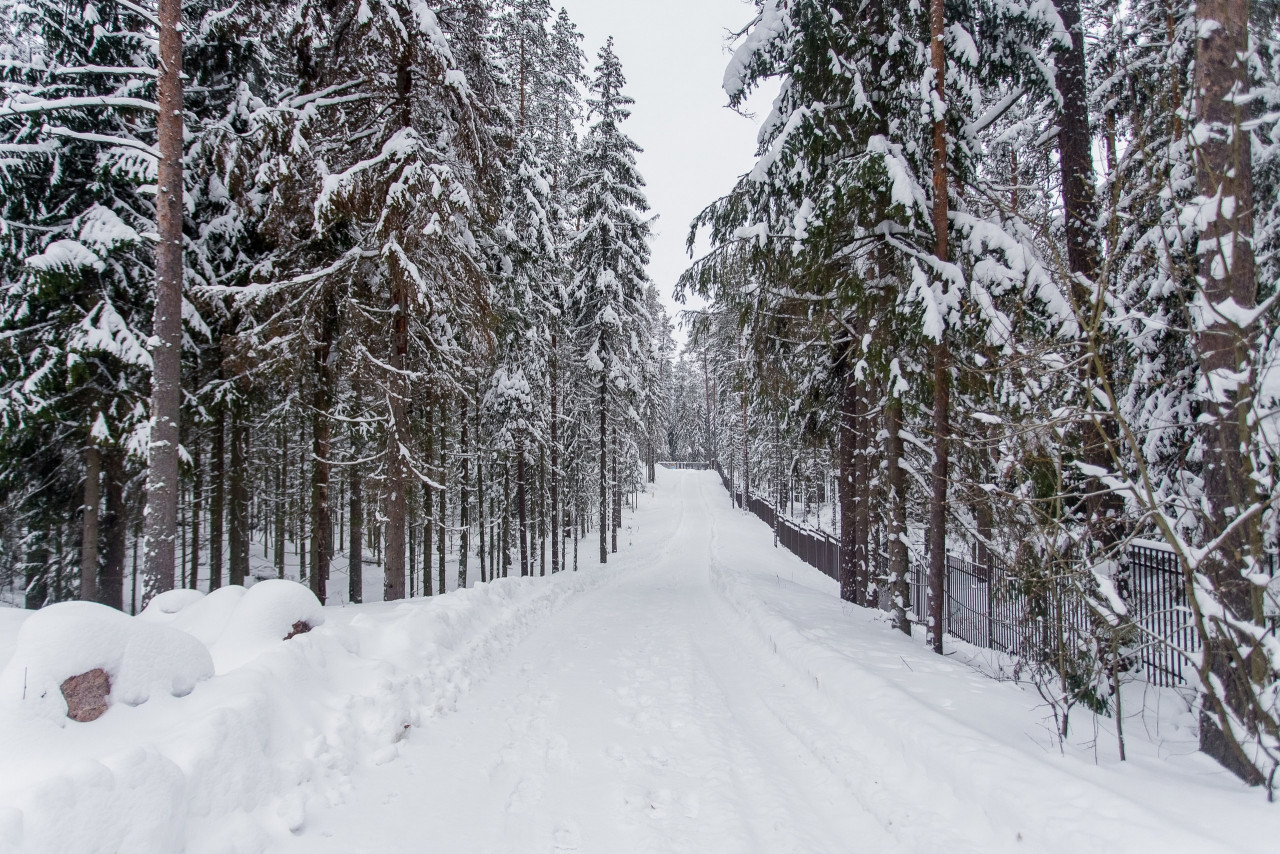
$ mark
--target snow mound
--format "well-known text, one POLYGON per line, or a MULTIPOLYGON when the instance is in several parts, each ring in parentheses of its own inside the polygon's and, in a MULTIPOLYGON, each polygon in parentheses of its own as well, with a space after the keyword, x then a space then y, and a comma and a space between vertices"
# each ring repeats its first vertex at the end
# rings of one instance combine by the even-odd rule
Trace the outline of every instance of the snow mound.
POLYGON ((160 593, 153 598, 138 616, 143 620, 163 623, 168 622, 177 614, 204 598, 204 593, 200 591, 186 588, 170 590, 160 593))
POLYGON ((241 666, 266 651, 276 647, 292 634, 305 632, 322 625, 325 619, 322 605, 309 588, 292 581, 280 579, 268 579, 256 584, 245 591, 229 617, 218 641, 210 645, 219 673, 241 666))
POLYGON ((246 594, 246 588, 236 585, 216 589, 176 613, 169 624, 174 627, 194 636, 207 646, 213 646, 223 635, 234 611, 246 594))
POLYGON ((192 636, 163 625, 130 617, 106 606, 87 602, 68 602, 50 606, 31 615, 19 630, 13 654, 0 677, 0 703, 19 706, 22 711, 65 724, 68 708, 60 687, 67 678, 101 668, 111 679, 111 702, 135 707, 147 701, 155 690, 179 697, 189 694, 198 682, 213 676, 213 663, 206 647, 192 636))

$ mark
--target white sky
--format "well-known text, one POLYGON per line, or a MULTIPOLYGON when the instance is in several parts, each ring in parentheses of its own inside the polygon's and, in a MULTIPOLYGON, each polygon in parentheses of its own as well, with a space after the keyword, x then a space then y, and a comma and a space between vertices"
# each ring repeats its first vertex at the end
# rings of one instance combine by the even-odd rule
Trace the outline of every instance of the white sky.
POLYGON ((645 150, 638 158, 652 212, 658 214, 649 272, 674 317, 679 307, 671 298, 672 286, 690 262, 684 247, 690 221, 707 205, 730 189, 737 177, 753 165, 758 122, 769 106, 766 98, 752 105, 758 119, 750 120, 727 109, 721 81, 729 58, 725 45, 726 35, 750 22, 755 6, 745 0, 552 0, 555 9, 563 5, 584 35, 589 74, 595 67, 597 51, 611 34, 628 83, 625 92, 637 101, 624 130, 645 150))

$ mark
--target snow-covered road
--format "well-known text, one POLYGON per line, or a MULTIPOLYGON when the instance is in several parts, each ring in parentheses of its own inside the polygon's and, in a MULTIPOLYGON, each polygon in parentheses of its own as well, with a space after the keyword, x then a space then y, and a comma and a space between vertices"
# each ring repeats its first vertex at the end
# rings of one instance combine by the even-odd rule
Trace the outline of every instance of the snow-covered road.
POLYGON ((602 852, 825 852, 898 850, 899 846, 869 814, 851 807, 841 786, 779 719, 779 714, 814 724, 779 669, 761 661, 755 643, 711 589, 711 565, 722 516, 732 513, 715 478, 704 473, 666 473, 653 512, 641 514, 635 542, 622 557, 616 580, 586 593, 537 628, 506 662, 458 704, 457 712, 414 734, 398 760, 356 780, 348 801, 318 817, 287 851, 406 851, 418 840, 425 851, 532 852, 571 850, 602 852))
POLYGON ((412 732, 393 763, 357 771, 342 803, 309 811, 305 829, 279 846, 281 852, 721 852, 1070 851, 1099 849, 1205 852, 1265 849, 1279 827, 1274 812, 1196 755, 1170 769, 1167 745, 1143 743, 1125 766, 1096 758, 1112 748, 1102 733, 1088 756, 1061 754, 1046 733, 1034 693, 987 679, 955 661, 937 659, 869 613, 842 607, 829 580, 773 547, 763 524, 732 509, 714 474, 706 472, 664 472, 628 527, 632 542, 609 566, 610 580, 577 594, 533 630, 448 712, 412 732))
MULTIPOLYGON (((606 568, 595 564, 590 540, 580 545, 580 570, 548 577, 508 578, 430 598, 314 609, 315 630, 286 641, 281 625, 263 623, 251 604, 310 595, 288 583, 183 596, 185 607, 127 618, 109 614, 125 635, 167 625, 210 654, 214 673, 187 693, 154 685, 151 698, 134 706, 122 696, 98 721, 72 724, 48 687, 28 691, 28 670, 57 655, 34 640, 68 620, 67 649, 93 658, 103 638, 74 628, 82 605, 0 615, 0 850, 3 854, 306 852, 440 852, 444 854, 538 854, 542 852, 749 854, 849 852, 1076 852, 1105 850, 1199 854, 1271 852, 1280 836, 1280 811, 1195 751, 1194 717, 1177 693, 1129 685, 1128 762, 1119 762, 1110 719, 1076 714, 1069 743, 1058 744, 1052 715, 1034 689, 978 672, 976 651, 955 643, 944 658, 888 626, 884 614, 841 603, 836 583, 774 545, 767 526, 735 509, 713 473, 661 471, 655 488, 640 496, 606 568)), ((135 653, 144 665, 162 651, 142 645, 135 653)))

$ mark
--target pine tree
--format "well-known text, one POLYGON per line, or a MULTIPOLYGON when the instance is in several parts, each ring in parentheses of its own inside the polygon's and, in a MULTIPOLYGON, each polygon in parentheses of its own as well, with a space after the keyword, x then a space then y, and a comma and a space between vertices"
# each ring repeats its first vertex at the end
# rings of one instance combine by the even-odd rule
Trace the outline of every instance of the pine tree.
POLYGON ((644 181, 636 167, 635 155, 640 149, 621 129, 633 101, 621 92, 626 82, 610 37, 600 52, 588 102, 592 123, 585 138, 575 189, 580 198, 579 216, 582 223, 570 246, 575 270, 570 295, 577 345, 587 371, 598 389, 598 473, 601 564, 607 561, 608 488, 606 434, 609 420, 623 415, 614 408, 640 390, 639 366, 644 356, 650 324, 644 302, 645 268, 649 259, 649 224, 643 215, 649 206, 643 192, 644 181))

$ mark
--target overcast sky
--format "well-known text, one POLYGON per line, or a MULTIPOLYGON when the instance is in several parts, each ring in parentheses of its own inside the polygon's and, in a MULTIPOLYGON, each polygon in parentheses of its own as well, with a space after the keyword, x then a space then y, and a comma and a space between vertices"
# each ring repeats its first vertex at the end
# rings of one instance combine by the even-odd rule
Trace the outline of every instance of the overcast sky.
MULTIPOLYGON (((690 261, 684 247, 690 221, 701 209, 731 188, 736 178, 752 166, 758 120, 750 120, 726 108, 722 82, 727 57, 725 35, 749 23, 755 7, 745 0, 551 0, 557 8, 563 4, 584 35, 589 72, 595 68, 598 49, 611 34, 628 82, 626 92, 637 102, 624 129, 645 150, 638 158, 652 210, 661 217, 655 227, 650 275, 674 315, 677 307, 671 297, 672 286, 690 261)), ((768 103, 752 105, 761 119, 768 103)))

